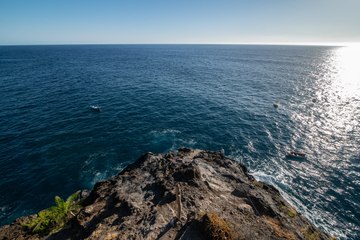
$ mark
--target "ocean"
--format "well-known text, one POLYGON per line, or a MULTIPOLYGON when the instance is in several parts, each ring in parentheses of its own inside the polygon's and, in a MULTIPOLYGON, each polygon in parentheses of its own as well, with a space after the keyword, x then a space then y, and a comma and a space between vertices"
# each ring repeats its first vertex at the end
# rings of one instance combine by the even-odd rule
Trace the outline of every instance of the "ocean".
POLYGON ((161 153, 186 147, 223 151, 227 156, 245 164, 256 178, 275 185, 295 208, 323 230, 342 239, 360 239, 360 211, 359 207, 360 191, 360 69, 357 65, 360 61, 360 49, 352 47, 306 46, 218 45, 65 45, 61 46, 0 46, 0 225, 6 224, 23 215, 32 214, 53 204, 56 194, 64 198, 80 189, 91 189, 96 182, 114 175, 145 152, 161 153), (292 149, 306 153, 306 159, 288 159, 286 155, 292 149), (101 112, 93 111, 90 106, 100 106, 101 112))

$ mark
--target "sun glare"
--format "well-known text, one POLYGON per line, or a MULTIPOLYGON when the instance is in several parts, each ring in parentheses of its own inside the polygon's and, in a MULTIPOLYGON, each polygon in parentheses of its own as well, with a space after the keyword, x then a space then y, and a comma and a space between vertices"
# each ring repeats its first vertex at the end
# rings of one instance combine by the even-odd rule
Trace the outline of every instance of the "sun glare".
POLYGON ((336 50, 334 57, 334 62, 336 71, 335 78, 333 82, 333 86, 338 91, 342 92, 343 95, 347 95, 347 97, 351 97, 356 95, 360 95, 360 65, 359 67, 360 59, 360 45, 350 45, 352 46, 342 47, 336 50))

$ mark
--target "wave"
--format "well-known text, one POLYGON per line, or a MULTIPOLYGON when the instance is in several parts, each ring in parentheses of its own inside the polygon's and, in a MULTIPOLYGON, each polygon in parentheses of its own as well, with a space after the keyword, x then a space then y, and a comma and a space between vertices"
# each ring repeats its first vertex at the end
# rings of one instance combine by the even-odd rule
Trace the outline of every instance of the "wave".
POLYGON ((286 200, 299 212, 309 219, 318 227, 326 232, 330 233, 331 235, 336 236, 341 239, 345 239, 347 235, 351 234, 351 230, 342 229, 342 230, 334 228, 329 226, 329 224, 336 225, 336 220, 332 220, 332 222, 329 222, 333 217, 332 213, 322 211, 322 210, 315 206, 310 209, 303 201, 298 195, 294 195, 290 193, 293 192, 292 187, 282 181, 285 179, 279 179, 262 171, 258 171, 252 172, 250 170, 251 175, 255 177, 256 180, 264 182, 272 185, 276 187, 284 198, 286 200))

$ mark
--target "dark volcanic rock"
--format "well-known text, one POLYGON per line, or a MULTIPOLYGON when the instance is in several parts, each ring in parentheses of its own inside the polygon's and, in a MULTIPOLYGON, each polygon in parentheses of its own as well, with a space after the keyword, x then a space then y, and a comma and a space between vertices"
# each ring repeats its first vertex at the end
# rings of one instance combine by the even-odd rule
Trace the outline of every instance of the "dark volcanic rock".
MULTIPOLYGON (((97 183, 91 193, 83 192, 82 208, 78 214, 69 221, 65 228, 44 238, 52 239, 225 239, 329 239, 328 235, 319 231, 307 220, 299 214, 285 201, 274 187, 257 181, 247 173, 246 168, 233 160, 227 158, 221 153, 183 148, 166 154, 146 154, 111 179, 97 183)), ((0 239, 41 239, 41 237, 26 230, 19 223, 23 220, 19 219, 12 224, 0 227, 0 239)))

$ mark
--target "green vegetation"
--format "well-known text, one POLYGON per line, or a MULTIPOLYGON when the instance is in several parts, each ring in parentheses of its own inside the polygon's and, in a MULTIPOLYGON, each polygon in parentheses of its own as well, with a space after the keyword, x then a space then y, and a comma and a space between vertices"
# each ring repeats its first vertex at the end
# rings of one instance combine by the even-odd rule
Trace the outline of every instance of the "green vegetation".
POLYGON ((288 215, 289 217, 294 218, 296 215, 297 217, 297 213, 296 210, 290 207, 284 206, 286 205, 281 205, 280 208, 280 210, 288 215))
POLYGON ((57 231, 61 229, 69 219, 73 216, 75 216, 74 212, 78 212, 80 208, 78 202, 80 191, 78 191, 67 198, 65 201, 56 195, 55 200, 56 205, 44 210, 40 211, 37 216, 22 224, 25 227, 29 228, 33 233, 37 233, 42 235, 46 235, 57 231))
POLYGON ((320 240, 320 232, 316 231, 314 231, 309 227, 305 228, 304 227, 301 231, 303 234, 305 239, 308 240, 320 240))

